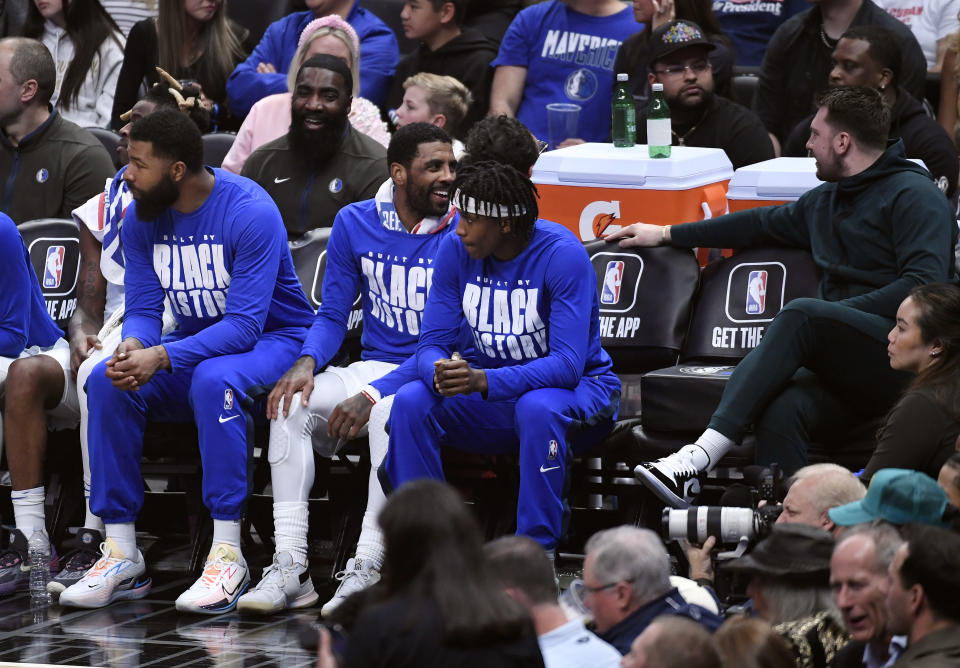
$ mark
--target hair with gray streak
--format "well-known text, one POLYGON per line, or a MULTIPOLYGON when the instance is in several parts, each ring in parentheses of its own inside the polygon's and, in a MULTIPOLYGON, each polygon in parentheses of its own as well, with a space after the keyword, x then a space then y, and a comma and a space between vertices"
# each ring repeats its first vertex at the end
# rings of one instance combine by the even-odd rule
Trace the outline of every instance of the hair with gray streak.
POLYGON ((854 537, 863 536, 872 540, 874 547, 873 569, 875 573, 886 574, 896 551, 904 541, 898 529, 890 523, 880 520, 867 524, 857 525, 843 532, 836 544, 834 550, 835 551, 844 543, 854 537))
POLYGON ((783 579, 763 578, 759 585, 769 610, 768 622, 772 625, 798 620, 826 610, 837 622, 842 624, 842 618, 836 606, 830 586, 813 586, 808 583, 796 583, 783 579))
POLYGON ((606 584, 624 581, 632 583, 633 594, 642 603, 652 600, 666 593, 672 587, 669 580, 670 570, 669 557, 661 540, 653 531, 630 526, 620 526, 598 532, 587 541, 585 549, 587 555, 593 557, 593 573, 598 582, 606 584))

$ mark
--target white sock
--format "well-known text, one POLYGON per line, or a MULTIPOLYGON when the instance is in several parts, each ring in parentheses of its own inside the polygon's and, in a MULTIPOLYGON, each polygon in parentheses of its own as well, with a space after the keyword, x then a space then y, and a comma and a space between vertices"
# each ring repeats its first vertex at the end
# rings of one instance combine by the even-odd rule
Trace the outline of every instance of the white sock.
POLYGON ((279 502, 275 501, 273 507, 275 530, 275 551, 278 553, 286 551, 290 553, 295 563, 306 565, 307 561, 308 502, 279 502))
POLYGON ((709 428, 692 444, 684 447, 680 451, 689 453, 695 466, 702 471, 710 471, 720 460, 736 443, 718 431, 709 428))
POLYGON ((39 531, 46 536, 45 517, 44 510, 45 488, 42 486, 24 490, 15 490, 10 493, 14 512, 16 528, 22 532, 28 541, 35 532, 39 531))
POLYGON ((83 528, 99 531, 103 536, 105 531, 105 526, 102 520, 92 512, 90 505, 90 494, 89 485, 85 484, 84 494, 85 498, 85 507, 86 513, 83 528))
POLYGON ((368 499, 355 556, 378 570, 382 569, 385 550, 383 535, 378 522, 379 514, 386 504, 386 498, 376 472, 386 457, 389 439, 385 429, 395 394, 380 400, 371 411, 368 423, 368 439, 371 463, 371 469, 368 481, 368 499))
POLYGON ((139 562, 139 553, 136 542, 136 534, 135 525, 132 521, 128 523, 105 524, 106 537, 110 538, 127 559, 135 562, 139 562))
POLYGON ((214 527, 212 545, 216 546, 220 544, 224 544, 233 548, 239 555, 241 550, 241 524, 240 520, 220 520, 214 519, 213 522, 214 527))

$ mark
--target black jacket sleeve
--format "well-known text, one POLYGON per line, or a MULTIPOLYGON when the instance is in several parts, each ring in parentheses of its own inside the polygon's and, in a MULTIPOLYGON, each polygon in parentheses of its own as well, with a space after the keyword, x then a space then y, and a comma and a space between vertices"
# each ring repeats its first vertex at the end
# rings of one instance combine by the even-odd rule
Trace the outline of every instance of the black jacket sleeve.
POLYGON ((157 77, 154 69, 158 61, 156 28, 153 18, 135 23, 132 27, 125 46, 123 63, 118 78, 111 120, 111 127, 118 131, 124 124, 119 117, 132 108, 139 98, 139 91, 141 84, 145 78, 151 81, 156 81, 157 77))

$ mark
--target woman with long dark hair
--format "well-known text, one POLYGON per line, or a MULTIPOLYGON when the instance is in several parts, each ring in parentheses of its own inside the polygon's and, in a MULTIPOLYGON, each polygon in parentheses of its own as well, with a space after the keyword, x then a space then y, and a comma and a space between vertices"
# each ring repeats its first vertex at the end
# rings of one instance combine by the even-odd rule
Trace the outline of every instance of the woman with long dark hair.
POLYGON ((896 326, 890 331, 888 351, 891 368, 916 373, 915 378, 897 403, 888 414, 878 434, 878 446, 864 470, 864 478, 870 478, 878 470, 886 468, 902 468, 919 470, 936 479, 942 466, 954 451, 960 429, 960 286, 950 283, 933 283, 914 288, 898 309, 896 326))
POLYGON ((50 103, 67 119, 83 127, 106 127, 110 118, 115 88, 123 57, 124 41, 117 25, 97 0, 34 0, 29 4, 27 19, 21 32, 23 36, 40 40, 53 56, 57 73, 56 88, 50 103))
POLYGON ((226 99, 226 81, 238 62, 243 61, 251 46, 245 42, 250 34, 247 30, 227 19, 226 0, 160 0, 158 18, 138 22, 131 28, 113 103, 112 125, 116 128, 123 124, 118 117, 135 103, 143 90, 157 82, 156 65, 161 67, 179 81, 188 80, 202 88, 204 106, 210 112, 217 129, 237 130, 241 122, 230 114, 226 99))
POLYGON ((532 622, 520 606, 509 598, 485 562, 480 531, 468 508, 454 489, 439 481, 421 480, 404 485, 391 495, 379 518, 386 547, 380 599, 371 603, 357 618, 347 643, 343 665, 352 666, 403 668, 407 666, 543 666, 532 622))

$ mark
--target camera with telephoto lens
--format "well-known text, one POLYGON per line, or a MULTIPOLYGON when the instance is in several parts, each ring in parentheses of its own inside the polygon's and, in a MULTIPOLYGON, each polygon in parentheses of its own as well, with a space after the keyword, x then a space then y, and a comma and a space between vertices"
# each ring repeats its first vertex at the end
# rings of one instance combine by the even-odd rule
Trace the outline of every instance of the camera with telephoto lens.
POLYGON ((686 509, 678 509, 664 508, 662 515, 662 528, 664 537, 668 539, 685 539, 692 543, 701 544, 710 536, 714 536, 718 543, 736 545, 744 538, 753 543, 769 534, 782 509, 780 505, 767 505, 757 509, 740 507, 710 506, 692 506, 686 509))

